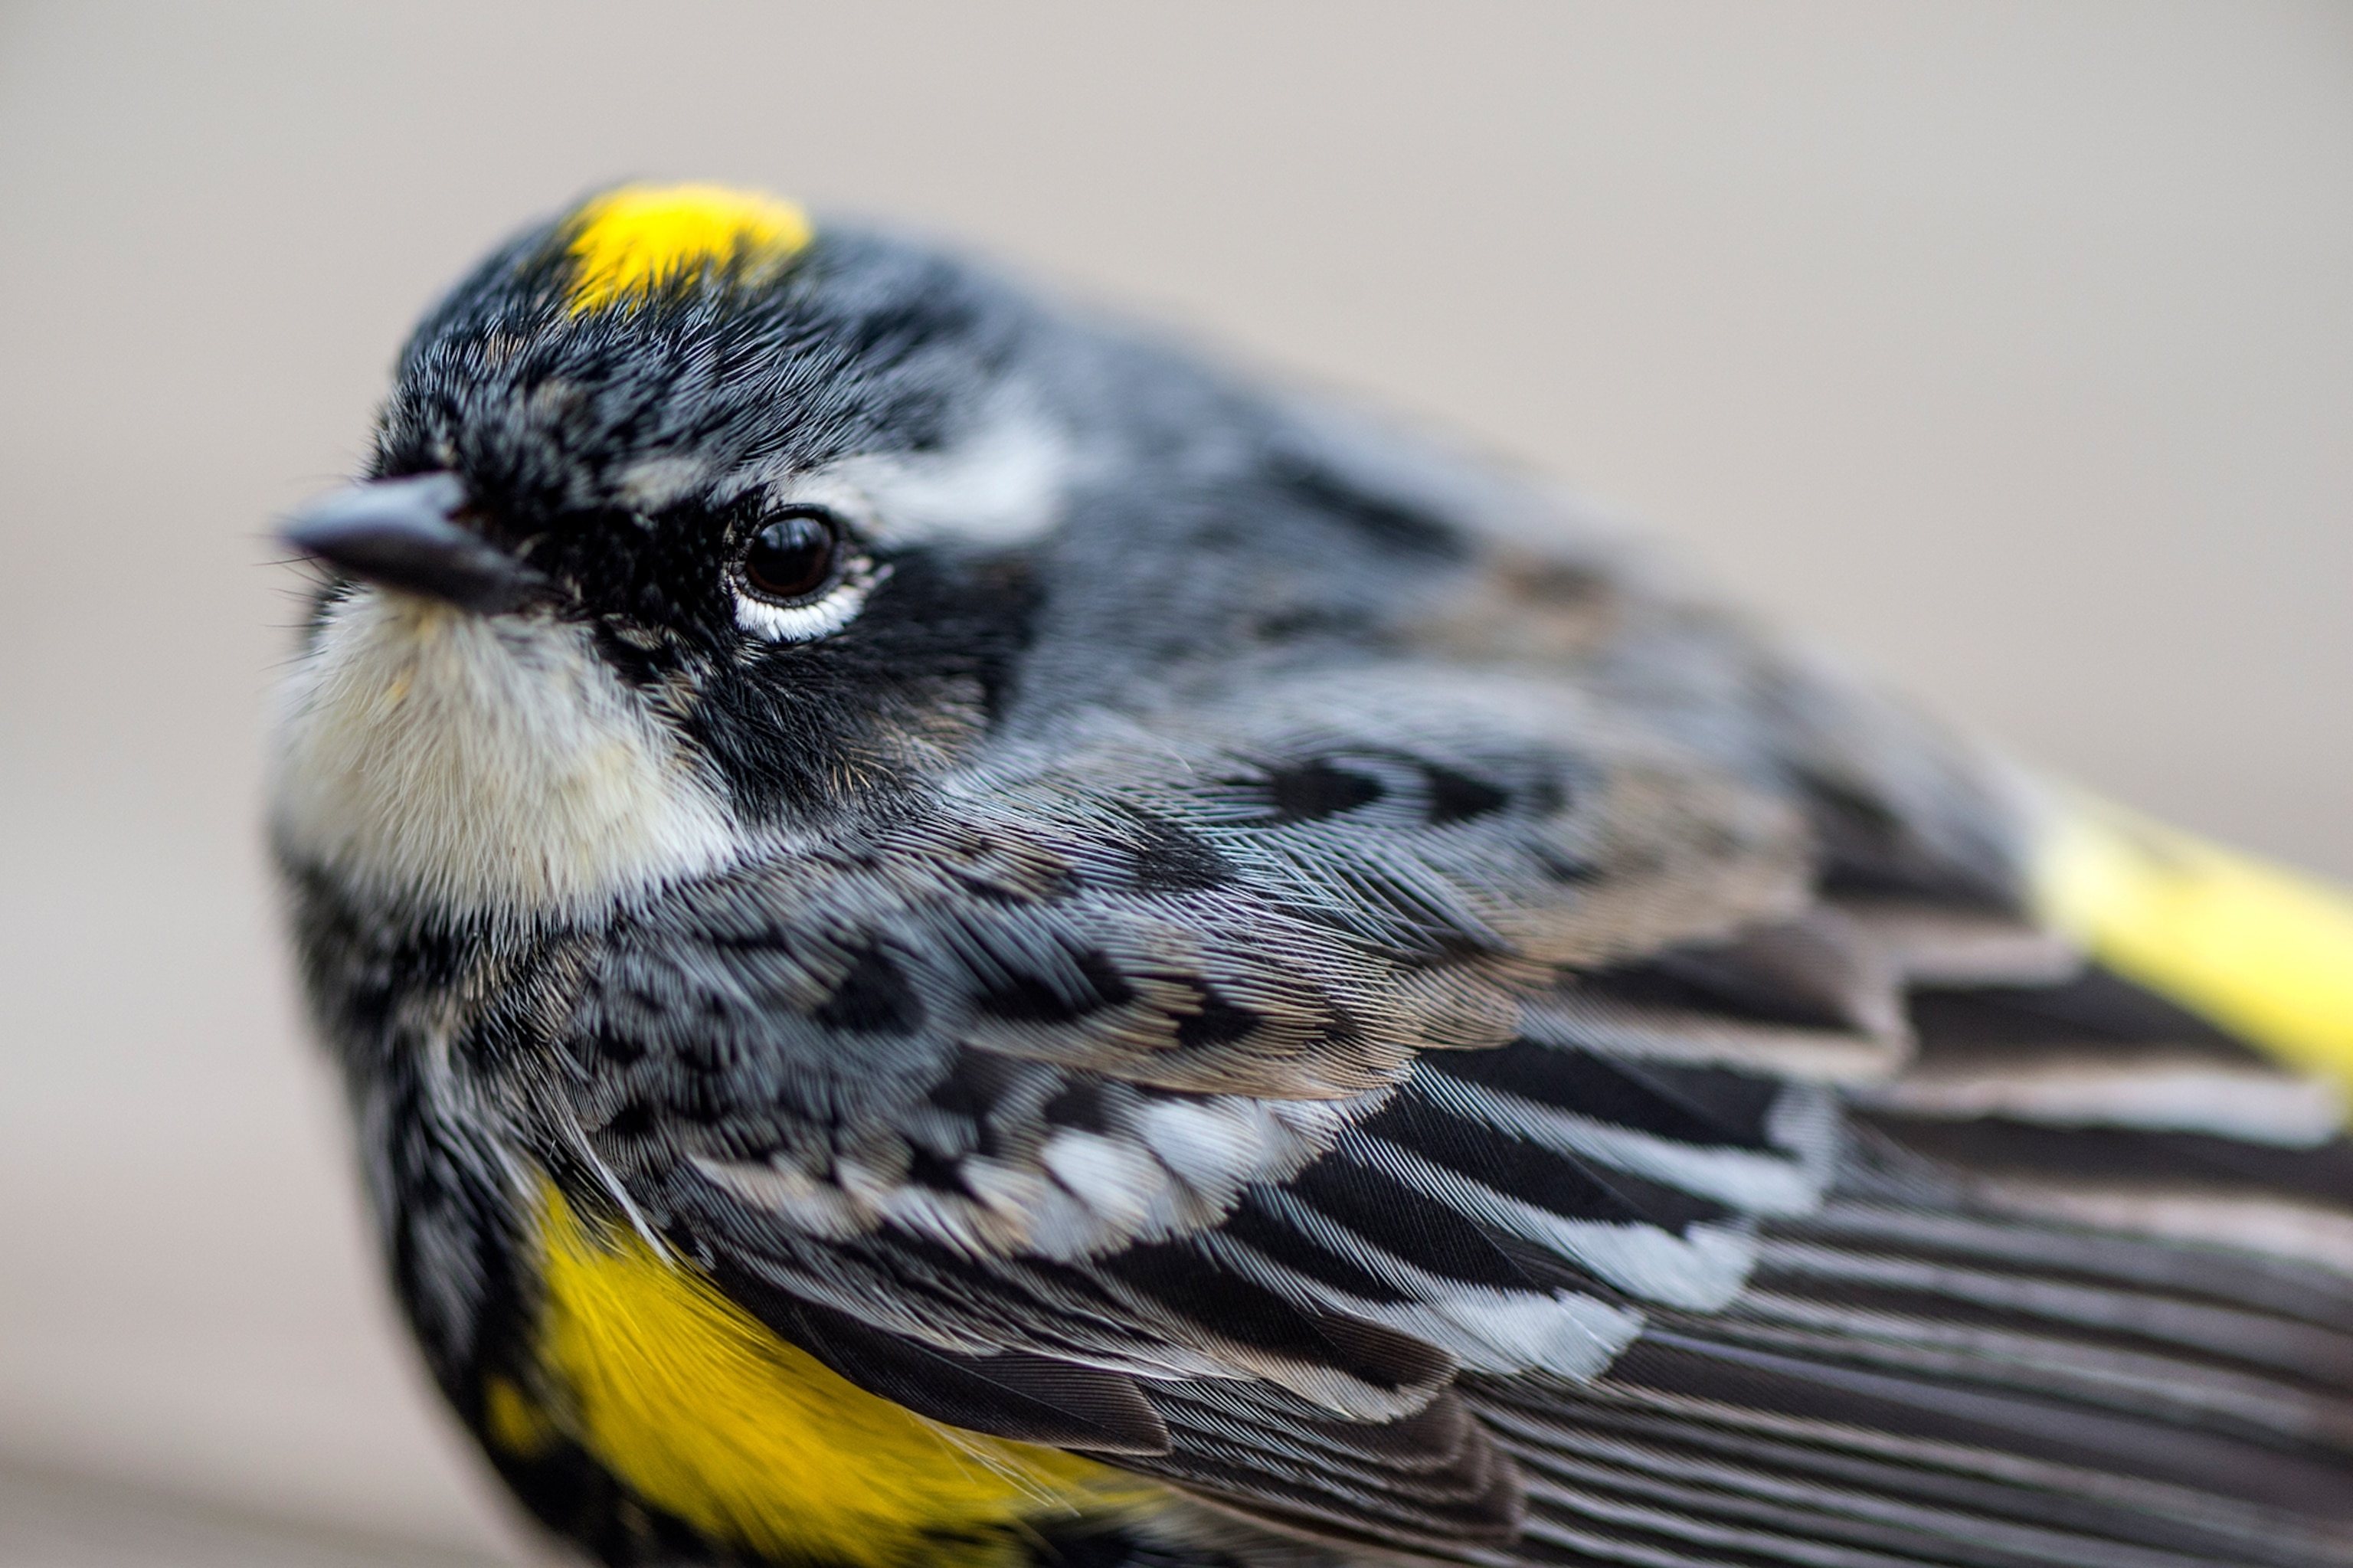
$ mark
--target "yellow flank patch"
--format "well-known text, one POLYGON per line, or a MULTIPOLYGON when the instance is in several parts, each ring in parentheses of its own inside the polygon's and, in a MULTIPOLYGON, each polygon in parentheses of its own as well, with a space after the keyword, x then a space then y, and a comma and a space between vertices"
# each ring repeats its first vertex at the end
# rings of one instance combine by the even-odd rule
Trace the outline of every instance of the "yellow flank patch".
POLYGON ((2353 893, 2236 853, 2096 800, 2077 797, 2065 800, 2037 855, 2036 880, 2043 914, 2108 967, 2264 1047, 2293 1066, 2331 1074, 2353 1086, 2353 893))
POLYGON ((512 1379, 494 1375, 487 1380, 483 1391, 483 1423, 489 1440, 501 1451, 519 1457, 533 1458, 544 1455, 559 1436, 551 1418, 512 1379))
MULTIPOLYGON (((557 1418, 592 1455, 647 1501, 685 1520, 714 1539, 788 1561, 807 1559, 893 1568, 1010 1568, 1033 1525, 1131 1510, 1154 1495, 1149 1484, 1064 1452, 947 1428, 863 1391, 761 1326, 684 1262, 657 1251, 634 1233, 584 1223, 551 1187, 543 1187, 541 1248, 544 1299, 537 1350, 566 1407, 557 1418)), ((531 1422, 508 1415, 520 1436, 530 1436, 531 1422)))
POLYGON ((627 185, 589 200, 574 217, 568 228, 572 270, 567 304, 575 315, 641 296, 677 279, 712 269, 733 269, 742 281, 754 283, 773 275, 810 242, 814 230, 799 207, 768 196, 712 185, 683 185, 670 186, 627 185))

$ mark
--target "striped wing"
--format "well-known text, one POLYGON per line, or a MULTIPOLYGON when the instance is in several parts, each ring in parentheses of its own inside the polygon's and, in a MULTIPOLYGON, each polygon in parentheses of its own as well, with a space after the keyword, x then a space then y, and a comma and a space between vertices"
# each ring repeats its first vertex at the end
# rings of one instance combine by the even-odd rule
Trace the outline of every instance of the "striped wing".
POLYGON ((1268 675, 1134 725, 1092 715, 999 750, 913 816, 871 821, 647 915, 596 958, 573 1044, 587 1062, 568 1110, 608 1178, 740 1305, 852 1381, 952 1425, 1088 1452, 1281 1534, 1454 1560, 1742 1565, 2353 1563, 2353 1172, 2334 1096, 2146 989, 2093 969, 2025 917, 2033 848, 2020 807, 1914 723, 1666 600, 1620 605, 1563 680, 1554 635, 1534 665, 1497 639, 1527 634, 1529 605, 1423 629, 1446 656, 1268 675))

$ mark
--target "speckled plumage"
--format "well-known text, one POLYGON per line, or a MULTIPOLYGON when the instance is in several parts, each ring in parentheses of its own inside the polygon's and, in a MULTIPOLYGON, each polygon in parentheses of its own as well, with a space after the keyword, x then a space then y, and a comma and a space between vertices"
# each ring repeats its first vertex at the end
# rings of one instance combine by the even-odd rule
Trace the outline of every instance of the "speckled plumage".
POLYGON ((1155 1510, 1034 1527, 1008 1551, 1076 1564, 1306 1563, 1383 1554, 1476 1563, 2161 1564, 2353 1563, 2353 1300, 2333 1254, 2085 1223, 2061 1200, 2091 1173, 2163 1204, 2184 1170, 2261 1209, 2343 1210, 2347 1146, 2252 1121, 2048 1119, 1954 1120, 1901 1075, 2062 1045, 2124 1079, 2154 1058, 2306 1092, 2204 1023, 2077 961, 2032 925, 2029 798, 2000 766, 1697 595, 1618 533, 1525 483, 1330 408, 1243 383, 1129 331, 1054 308, 929 247, 825 225, 786 267, 688 266, 617 307, 567 311, 563 221, 509 245, 427 318, 403 359, 370 478, 455 472, 469 529, 528 565, 534 598, 489 617, 337 577, 326 588, 282 721, 277 832, 309 994, 348 1075, 392 1273, 436 1378, 533 1510, 611 1563, 780 1558, 632 1492, 545 1355, 533 1193, 543 1185, 675 1256, 762 1326, 855 1384, 947 1426, 1076 1452, 1169 1489, 1155 1510), (829 508, 869 583, 838 629, 780 641, 737 608, 745 534, 789 505, 829 508), (501 1437, 491 1389, 517 1389, 547 1431, 501 1437), (353 653, 388 616, 416 645, 353 653))

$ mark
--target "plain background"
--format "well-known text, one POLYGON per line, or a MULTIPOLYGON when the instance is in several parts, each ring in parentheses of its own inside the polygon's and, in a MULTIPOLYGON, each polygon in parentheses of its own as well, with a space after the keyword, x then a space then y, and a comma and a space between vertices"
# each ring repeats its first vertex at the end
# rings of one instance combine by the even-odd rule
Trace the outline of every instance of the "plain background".
MULTIPOLYGON (((0 16, 0 1454, 19 1469, 1 1520, 61 1469, 462 1548, 499 1542, 498 1513, 390 1330, 358 1224, 333 1098, 299 1039, 256 842, 259 711, 296 609, 266 539, 268 518, 354 464, 391 355, 413 315, 489 242, 596 183, 632 175, 729 178, 931 227, 1297 375, 1354 389, 1554 473, 1668 535, 1707 574, 2024 755, 2200 828, 2353 874, 2353 6, 2263 3, 1291 5, 14 5, 0 16)), ((72 1505, 51 1503, 47 1541, 74 1534, 72 1505)))

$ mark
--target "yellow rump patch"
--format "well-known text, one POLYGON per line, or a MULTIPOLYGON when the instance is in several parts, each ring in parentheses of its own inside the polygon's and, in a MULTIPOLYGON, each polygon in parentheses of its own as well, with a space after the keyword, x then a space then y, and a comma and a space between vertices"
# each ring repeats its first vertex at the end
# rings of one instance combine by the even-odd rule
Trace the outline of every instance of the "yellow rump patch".
POLYGON ((2108 967, 2268 1049, 2292 1066, 2330 1074, 2353 1086, 2353 893, 2219 846, 2097 800, 2074 796, 2064 802, 2037 855, 2036 878, 2043 915, 2108 967))
POLYGON ((557 1423, 639 1496, 718 1540, 786 1560, 835 1561, 880 1568, 1010 1568, 1034 1525, 1129 1510, 1160 1495, 1150 1484, 1060 1451, 944 1427, 860 1389, 754 1320, 689 1265, 658 1251, 633 1233, 585 1224, 551 1187, 543 1187, 541 1246, 544 1304, 537 1351, 568 1409, 545 1418, 513 1408, 514 1393, 496 1388, 488 1414, 494 1442, 511 1436, 526 1453, 557 1423))
POLYGON ((746 282, 772 275, 811 241, 814 230, 801 207, 768 196, 712 185, 624 186, 591 199, 573 217, 568 245, 573 265, 567 305, 575 315, 643 295, 674 280, 705 270, 733 268, 746 282))

